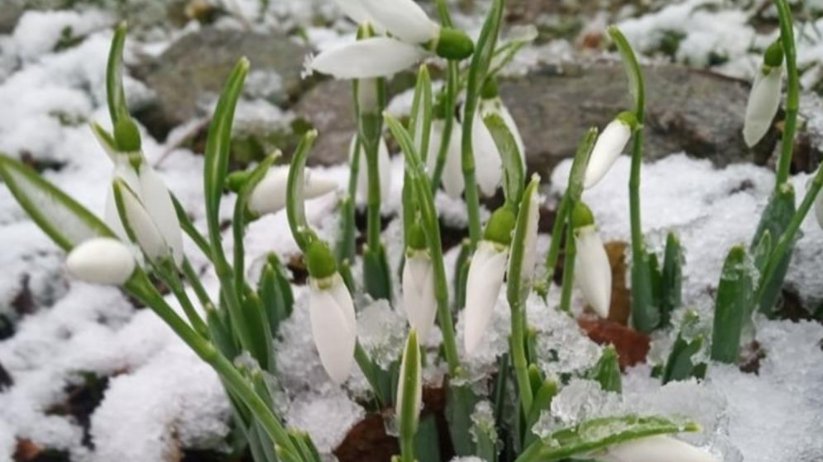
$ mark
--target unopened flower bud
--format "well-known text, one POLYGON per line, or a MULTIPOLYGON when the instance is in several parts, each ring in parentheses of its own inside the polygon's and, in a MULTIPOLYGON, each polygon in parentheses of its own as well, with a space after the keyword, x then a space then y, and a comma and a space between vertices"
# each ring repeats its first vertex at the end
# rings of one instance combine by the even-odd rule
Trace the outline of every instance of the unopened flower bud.
POLYGON ((580 289, 586 302, 602 317, 607 317, 610 309, 612 286, 612 275, 610 263, 602 241, 595 227, 593 215, 587 206, 579 202, 572 213, 572 225, 574 229, 577 251, 575 261, 575 282, 580 289))
POLYGON ((596 185, 606 174, 621 154, 631 138, 633 131, 637 124, 637 120, 634 114, 630 112, 623 112, 605 128, 598 138, 592 151, 584 178, 584 187, 588 189, 596 185))
POLYGON ((98 284, 121 285, 128 281, 135 269, 136 264, 135 259, 129 248, 119 240, 111 238, 94 238, 80 244, 69 253, 66 262, 67 270, 71 276, 81 281, 98 284))

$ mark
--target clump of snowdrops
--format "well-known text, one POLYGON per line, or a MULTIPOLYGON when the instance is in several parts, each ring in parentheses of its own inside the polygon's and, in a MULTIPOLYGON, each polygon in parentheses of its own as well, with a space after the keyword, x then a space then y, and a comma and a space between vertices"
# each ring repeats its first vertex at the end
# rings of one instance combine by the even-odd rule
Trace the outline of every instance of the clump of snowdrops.
MULTIPOLYGON (((641 225, 639 187, 643 149, 645 81, 633 51, 617 28, 607 30, 624 62, 634 103, 598 134, 596 128, 584 133, 571 170, 569 185, 559 204, 544 272, 535 271, 540 176, 525 174, 524 143, 497 90, 496 75, 530 38, 498 42, 505 1, 493 0, 476 43, 453 26, 446 3, 437 0, 438 23, 411 0, 336 0, 345 13, 359 25, 357 41, 321 53, 307 62, 308 70, 352 81, 358 126, 351 143, 349 184, 339 204, 341 230, 337 242, 325 242, 305 219, 304 200, 335 191, 334 183, 312 175, 305 166, 318 132, 307 131, 287 166, 277 165, 278 152, 246 171, 228 172, 233 115, 251 63, 241 58, 227 79, 211 123, 205 155, 204 184, 207 231, 198 230, 142 153, 140 133, 126 106, 121 74, 126 28, 121 24, 114 34, 106 77, 111 129, 93 124, 92 129, 114 166, 103 220, 16 160, 0 156, 0 176, 31 218, 68 254, 66 265, 71 276, 92 283, 117 285, 155 311, 185 343, 218 373, 233 404, 235 421, 256 461, 319 462, 321 458, 310 437, 277 415, 274 342, 280 323, 291 315, 294 299, 287 271, 273 253, 254 282, 245 273, 243 238, 246 226, 263 215, 284 212, 308 269, 310 325, 320 361, 334 384, 345 383, 356 363, 372 387, 374 410, 393 409, 403 462, 417 461, 416 448, 437 446, 437 438, 449 438, 458 455, 475 455, 485 460, 548 461, 569 459, 715 461, 715 457, 668 435, 700 430, 696 424, 665 416, 624 415, 592 419, 538 438, 531 429, 570 377, 546 376, 537 365, 534 333, 526 316, 526 301, 533 292, 542 297, 546 309, 570 313, 575 283, 592 311, 605 318, 610 306, 612 275, 593 212, 584 203, 585 190, 597 184, 631 141, 630 215, 631 219, 631 321, 643 333, 671 327, 674 310, 686 310, 681 298, 682 250, 676 235, 668 235, 661 261, 645 244, 641 225), (353 293, 384 300, 405 313, 410 327, 402 355, 386 370, 358 343, 353 293), (504 283, 511 316, 510 351, 502 357, 486 396, 468 383, 463 365, 482 343, 504 283), (390 182, 385 135, 400 145, 405 161, 401 216, 406 253, 400 268, 390 268, 382 240, 379 213, 390 182), (442 387, 447 389, 449 434, 438 435, 436 426, 419 427, 423 376, 421 347, 437 323, 442 336, 438 359, 447 371, 442 387), (448 196, 465 199, 469 232, 454 268, 445 267, 435 196, 441 188, 448 196), (404 123, 386 113, 386 79, 423 61, 445 67, 445 82, 435 92, 426 63, 419 66, 410 118, 404 123), (220 294, 209 294, 183 250, 184 233, 210 261, 220 282, 220 294), (232 220, 233 254, 226 254, 218 210, 225 194, 237 194, 232 220), (562 246, 565 254, 559 306, 545 304, 562 246), (356 195, 366 196, 365 244, 360 255, 356 250, 356 195), (501 186, 506 200, 482 223, 480 197, 494 195, 501 186), (180 302, 185 319, 169 306, 154 284, 160 280, 180 302), (453 319, 464 309, 465 333, 462 351, 457 344, 453 319), (491 403, 491 419, 471 419, 478 402, 491 403), (401 274, 401 300, 394 299, 393 274, 401 274), (362 278, 356 281, 352 267, 362 261, 362 278), (447 285, 447 272, 454 273, 454 287, 447 285)), ((773 316, 800 223, 812 207, 823 182, 823 171, 818 171, 798 208, 788 179, 798 107, 798 84, 791 17, 785 1, 777 0, 782 34, 766 52, 746 112, 744 139, 752 146, 766 133, 780 107, 783 71, 789 75, 785 125, 775 189, 750 245, 731 248, 719 282, 712 336, 696 331, 697 313, 686 311, 668 361, 654 370, 664 382, 704 376, 707 366, 703 350, 714 360, 734 364, 757 311, 773 316)), ((588 374, 606 391, 621 392, 621 372, 613 349, 608 349, 588 374)))

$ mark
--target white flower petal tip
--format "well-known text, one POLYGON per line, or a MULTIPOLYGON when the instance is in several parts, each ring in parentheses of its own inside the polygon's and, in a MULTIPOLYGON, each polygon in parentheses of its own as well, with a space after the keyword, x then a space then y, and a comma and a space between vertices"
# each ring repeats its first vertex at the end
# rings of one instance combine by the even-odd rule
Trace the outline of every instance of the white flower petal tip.
MULTIPOLYGON (((266 174, 263 179, 259 182, 250 195, 248 202, 248 207, 250 211, 259 216, 276 213, 285 208, 289 171, 289 166, 273 166, 266 174)), ((306 170, 304 179, 303 198, 307 200, 319 197, 337 190, 339 184, 331 179, 316 175, 312 171, 306 170)))
MULTIPOLYGON (((391 174, 391 161, 388 148, 385 139, 381 138, 378 153, 378 171, 380 186, 381 201, 385 203, 391 192, 392 181, 391 174)), ((368 196, 368 174, 364 149, 361 149, 360 154, 357 183, 358 187, 357 192, 359 197, 364 201, 368 196)), ((354 151, 356 147, 357 134, 352 139, 350 145, 349 155, 350 163, 354 158, 354 151)))
POLYGON ((431 20, 418 4, 412 0, 359 0, 362 6, 374 23, 375 23, 403 41, 412 44, 420 44, 428 42, 438 37, 440 28, 435 22, 431 20))
POLYGON ((162 236, 166 244, 170 248, 174 262, 178 266, 182 264, 184 255, 183 248, 182 229, 168 189, 159 174, 145 162, 141 166, 139 175, 141 187, 141 198, 146 210, 162 236))
POLYGON ((384 77, 389 77, 413 65, 423 59, 428 54, 422 48, 387 37, 375 37, 347 44, 324 51, 313 58, 308 64, 308 68, 314 71, 332 76, 338 79, 360 79, 384 77))
POLYGON ((332 381, 337 384, 341 384, 346 381, 350 374, 354 359, 354 352, 356 340, 356 325, 354 308, 351 296, 338 273, 329 278, 321 281, 310 279, 309 307, 313 339, 323 366, 332 381))
POLYGON ((308 200, 320 197, 335 191, 338 189, 338 183, 330 178, 314 174, 312 171, 306 171, 305 175, 304 198, 308 200))
POLYGON ((165 240, 160 230, 141 201, 138 192, 134 191, 120 183, 116 183, 114 188, 119 188, 120 196, 122 199, 125 222, 130 230, 137 244, 149 260, 154 261, 158 261, 170 256, 172 253, 171 249, 165 240))
POLYGON ((671 437, 665 436, 654 436, 628 442, 610 447, 602 454, 598 454, 596 459, 605 462, 720 462, 720 459, 701 449, 671 437))
POLYGON ((464 335, 464 346, 467 354, 472 355, 478 347, 491 320, 503 281, 508 257, 508 249, 487 241, 480 241, 471 261, 466 286, 466 304, 464 311, 465 330, 464 335))
MULTIPOLYGON (((465 187, 462 169, 461 146, 460 133, 462 132, 460 123, 455 119, 453 126, 450 140, 446 152, 446 157, 441 179, 443 189, 449 197, 457 199, 461 197, 465 187)), ((433 173, 439 152, 439 148, 442 141, 445 122, 441 120, 437 120, 432 123, 430 151, 427 161, 431 173, 433 173)))
POLYGON ((592 151, 590 159, 584 177, 584 187, 588 189, 596 185, 607 173, 617 159, 622 153, 630 139, 632 134, 632 128, 625 122, 619 119, 610 122, 598 138, 592 151))
POLYGON ((89 283, 113 285, 122 285, 130 278, 134 271, 136 266, 135 258, 128 247, 120 241, 112 238, 94 238, 80 244, 69 253, 66 262, 66 266, 69 274, 76 279, 89 283))
MULTIPOLYGON (((476 175, 477 185, 480 191, 484 196, 489 197, 494 195, 501 183, 503 174, 502 167, 502 161, 496 145, 492 136, 485 124, 482 118, 485 115, 482 108, 476 113, 472 128, 472 141, 476 164, 476 175)), ((486 114, 492 112, 487 109, 486 114)))
POLYGON ((529 203, 528 218, 524 242, 524 253, 522 261, 521 278, 524 284, 531 284, 534 278, 537 254, 537 246, 539 222, 540 215, 539 210, 539 199, 537 193, 534 193, 529 203))
POLYGON ((759 71, 753 84, 748 101, 745 115, 743 132, 744 140, 748 147, 756 145, 769 130, 780 106, 782 85, 782 67, 771 68, 767 73, 759 71))
POLYGON ((425 251, 416 251, 406 258, 402 278, 403 302, 405 312, 410 325, 418 332, 418 337, 421 344, 425 342, 434 323, 437 307, 435 295, 435 282, 432 263, 431 259, 425 251))
POLYGON ((612 287, 612 273, 608 257, 601 239, 593 225, 583 227, 576 230, 577 250, 575 265, 576 283, 580 289, 586 302, 603 318, 608 317, 610 308, 612 287))

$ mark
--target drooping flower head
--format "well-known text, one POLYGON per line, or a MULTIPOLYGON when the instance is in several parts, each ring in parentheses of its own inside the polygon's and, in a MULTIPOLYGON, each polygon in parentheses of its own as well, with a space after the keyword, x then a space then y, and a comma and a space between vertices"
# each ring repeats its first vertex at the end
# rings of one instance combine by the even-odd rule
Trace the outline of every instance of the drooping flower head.
POLYGON ((407 245, 406 258, 402 273, 403 305, 409 323, 419 335, 419 339, 424 343, 430 331, 434 324, 437 307, 437 303, 435 295, 435 278, 432 260, 427 247, 423 230, 419 223, 411 226, 409 241, 407 245))
POLYGON ((584 187, 588 189, 596 185, 606 174, 621 154, 631 138, 633 132, 637 125, 637 118, 633 112, 623 112, 610 122, 599 136, 592 151, 590 159, 584 176, 584 187))
POLYGON ((607 254, 596 228, 593 214, 589 208, 581 202, 576 205, 572 215, 572 223, 576 240, 575 281, 582 293, 585 300, 600 317, 608 317, 610 308, 612 285, 612 273, 607 254))
POLYGON ((783 49, 779 40, 768 48, 764 56, 764 62, 761 68, 757 73, 748 99, 744 122, 743 135, 747 146, 751 147, 758 143, 769 130, 780 106, 783 69, 783 49))

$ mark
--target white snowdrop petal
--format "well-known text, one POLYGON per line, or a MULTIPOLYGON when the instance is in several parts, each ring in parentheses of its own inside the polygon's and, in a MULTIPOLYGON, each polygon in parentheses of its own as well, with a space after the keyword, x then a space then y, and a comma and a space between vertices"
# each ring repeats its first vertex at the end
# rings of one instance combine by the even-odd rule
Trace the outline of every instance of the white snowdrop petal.
POLYGON ((612 286, 612 275, 608 257, 601 239, 594 226, 588 226, 576 230, 577 248, 577 253, 575 261, 575 281, 582 293, 587 303, 602 317, 608 317, 610 307, 612 286))
POLYGON ((126 222, 133 233, 138 245, 150 260, 154 261, 171 255, 171 249, 167 244, 163 236, 144 206, 131 190, 122 186, 121 190, 126 222))
POLYGON ((484 100, 475 115, 475 119, 472 128, 472 141, 475 158, 476 179, 479 190, 485 197, 493 196, 502 180, 502 161, 494 140, 483 120, 484 115, 495 113, 499 113, 494 100, 484 100))
POLYGON ((403 305, 410 325, 418 332, 420 343, 424 343, 427 338, 431 328, 434 324, 437 306, 434 289, 435 284, 432 263, 430 257, 424 252, 416 252, 405 260, 402 277, 403 305))
POLYGON ((323 196, 337 190, 338 186, 337 182, 330 178, 314 174, 311 170, 305 170, 304 177, 304 196, 305 200, 308 200, 323 196))
MULTIPOLYGON (((381 199, 384 203, 389 196, 391 191, 391 161, 388 148, 384 138, 381 137, 378 154, 378 161, 380 188, 381 199)), ((358 189, 358 196, 361 200, 365 200, 368 196, 368 172, 365 152, 361 147, 357 181, 358 189)), ((349 159, 353 159, 357 135, 354 135, 351 141, 349 159)))
MULTIPOLYGON (((441 179, 442 186, 447 195, 453 198, 459 198, 462 194, 464 190, 464 179, 462 169, 461 146, 460 135, 461 131, 461 124, 455 119, 453 126, 449 146, 446 153, 446 157, 443 171, 441 179)), ((442 139, 443 135, 441 130, 438 137, 438 140, 442 139)), ((436 153, 439 148, 431 147, 436 153)))
POLYGON ((534 276, 537 253, 537 245, 539 218, 539 198, 536 192, 531 199, 528 212, 529 216, 525 233, 524 246, 525 251, 523 256, 522 263, 521 277, 524 284, 530 284, 534 276))
POLYGON ((779 108, 781 99, 782 81, 782 67, 774 68, 766 74, 758 72, 752 87, 748 101, 745 116, 743 133, 746 144, 751 147, 758 143, 768 131, 779 108))
POLYGON ((139 177, 141 184, 141 198, 148 213, 163 237, 167 246, 171 248, 173 259, 178 266, 183 262, 183 251, 182 230, 168 189, 161 177, 151 166, 144 162, 140 170, 139 177))
POLYGON ((126 282, 134 271, 136 264, 134 257, 128 247, 118 240, 110 238, 95 238, 84 242, 73 249, 68 255, 66 262, 67 270, 72 277, 85 282, 100 284, 120 285, 126 282))
POLYGON ((332 381, 338 384, 343 383, 349 377, 353 362, 356 337, 356 331, 352 329, 352 321, 354 314, 351 298, 341 280, 335 280, 330 288, 319 288, 315 281, 310 281, 309 305, 312 334, 322 364, 332 381))
POLYGON ((499 250, 495 244, 481 240, 472 258, 467 279, 466 293, 464 345, 466 352, 470 355, 476 350, 488 326, 498 299, 505 272, 508 255, 507 249, 499 250))
POLYGON ((526 162, 525 146, 521 134, 515 121, 507 107, 501 102, 499 108, 499 113, 504 122, 513 136, 517 145, 525 170, 526 162))
POLYGON ((410 44, 422 44, 438 37, 440 27, 432 21, 419 5, 412 0, 360 0, 371 19, 393 35, 410 44))
POLYGON ((424 58, 427 53, 421 48, 387 37, 376 37, 346 44, 323 52, 313 58, 309 65, 312 70, 341 79, 360 79, 391 76, 411 66, 424 58))
POLYGON ((286 194, 288 178, 288 167, 282 166, 275 166, 270 169, 254 189, 250 195, 248 202, 249 209, 256 214, 261 215, 278 212, 284 208, 286 204, 286 194))
POLYGON ((585 174, 584 181, 584 187, 587 189, 593 187, 603 178, 620 155, 626 146, 631 137, 631 130, 630 126, 620 120, 614 120, 605 128, 598 138, 593 149, 585 174))
POLYGON ((605 451, 602 455, 598 455, 597 459, 606 462, 719 462, 719 459, 707 452, 684 442, 668 436, 653 436, 632 441, 614 446, 605 451))

